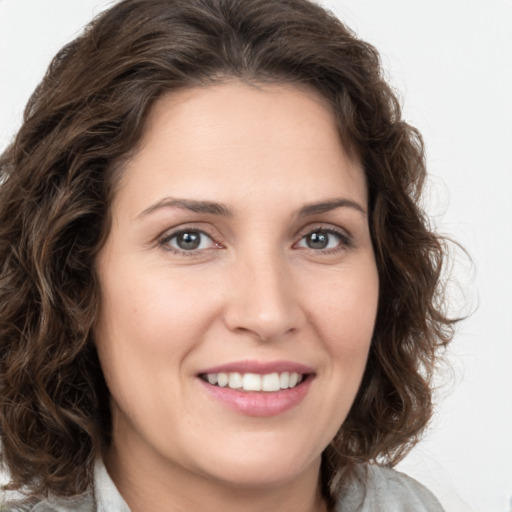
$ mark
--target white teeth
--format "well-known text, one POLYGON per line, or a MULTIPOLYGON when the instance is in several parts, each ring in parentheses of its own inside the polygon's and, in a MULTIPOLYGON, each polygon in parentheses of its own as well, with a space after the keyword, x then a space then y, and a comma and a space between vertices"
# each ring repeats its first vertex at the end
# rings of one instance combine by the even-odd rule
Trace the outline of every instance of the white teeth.
POLYGON ((229 378, 227 373, 218 373, 217 376, 218 382, 218 386, 222 387, 226 387, 228 384, 229 378))
POLYGON ((289 387, 292 388, 296 386, 297 385, 299 376, 298 373, 293 372, 293 373, 290 374, 289 381, 289 387))
POLYGON ((242 374, 237 372, 226 373, 225 371, 218 373, 211 373, 204 375, 205 379, 212 385, 216 385, 220 387, 228 387, 232 389, 236 389, 246 391, 254 391, 275 392, 284 389, 293 388, 303 381, 303 375, 296 372, 271 373, 262 375, 251 373, 242 374))
POLYGON ((261 375, 249 373, 243 375, 243 387, 244 391, 261 391, 262 387, 262 379, 261 375))
POLYGON ((262 390, 268 392, 278 391, 280 388, 280 378, 278 373, 274 373, 270 374, 263 375, 262 382, 262 390))
POLYGON ((229 387, 233 389, 237 389, 242 387, 242 377, 240 373, 229 373, 229 377, 228 386, 229 387))

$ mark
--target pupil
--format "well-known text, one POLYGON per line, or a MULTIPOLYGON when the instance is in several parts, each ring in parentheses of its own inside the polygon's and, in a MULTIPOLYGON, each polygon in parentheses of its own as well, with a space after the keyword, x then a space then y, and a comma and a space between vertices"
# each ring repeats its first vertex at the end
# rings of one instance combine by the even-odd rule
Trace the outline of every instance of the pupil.
POLYGON ((200 244, 200 234, 191 232, 193 233, 183 233, 177 237, 177 242, 178 246, 182 249, 186 250, 190 250, 197 249, 200 244))
POLYGON ((310 233, 308 243, 309 241, 309 247, 315 249, 322 249, 328 246, 328 236, 325 232, 320 232, 310 233))

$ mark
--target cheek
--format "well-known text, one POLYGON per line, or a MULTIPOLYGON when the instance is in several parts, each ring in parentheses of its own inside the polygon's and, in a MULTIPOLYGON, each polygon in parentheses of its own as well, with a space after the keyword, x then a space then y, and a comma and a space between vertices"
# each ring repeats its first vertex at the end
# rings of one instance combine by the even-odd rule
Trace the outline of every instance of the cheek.
POLYGON ((320 337, 324 342, 335 363, 339 363, 357 369, 364 365, 372 337, 376 318, 379 291, 378 276, 375 265, 371 261, 360 268, 346 268, 335 273, 324 282, 324 286, 316 288, 315 292, 310 293, 310 315, 316 318, 313 323, 319 332, 320 337))
POLYGON ((165 274, 165 269, 159 270, 138 266, 136 278, 130 279, 125 273, 112 274, 102 282, 102 312, 101 317, 104 321, 100 322, 109 332, 110 343, 122 343, 125 349, 151 351, 174 352, 180 348, 187 350, 193 338, 212 318, 216 306, 213 295, 198 284, 197 279, 188 279, 183 274, 177 279, 165 274))
POLYGON ((95 338, 102 369, 114 402, 115 417, 119 418, 119 411, 138 425, 138 430, 157 429, 158 425, 168 421, 166 408, 155 407, 155 403, 174 403, 179 411, 182 377, 190 370, 186 367, 187 355, 200 345, 202 337, 212 318, 214 305, 211 297, 205 297, 204 290, 199 291, 197 286, 188 286, 187 279, 170 279, 165 272, 141 266, 137 270, 136 278, 131 278, 120 266, 102 277, 102 305, 99 320, 95 330, 95 338), (146 424, 145 418, 155 418, 151 424, 146 424))
POLYGON ((165 392, 168 400, 173 393, 179 394, 180 376, 186 373, 187 369, 184 365, 188 354, 198 346, 214 315, 214 301, 199 286, 189 286, 187 279, 170 279, 165 273, 141 266, 137 269, 136 278, 130 278, 121 265, 102 276, 102 307, 95 333, 96 342, 103 372, 112 395, 125 411, 132 415, 151 406, 148 396, 156 397, 165 392))

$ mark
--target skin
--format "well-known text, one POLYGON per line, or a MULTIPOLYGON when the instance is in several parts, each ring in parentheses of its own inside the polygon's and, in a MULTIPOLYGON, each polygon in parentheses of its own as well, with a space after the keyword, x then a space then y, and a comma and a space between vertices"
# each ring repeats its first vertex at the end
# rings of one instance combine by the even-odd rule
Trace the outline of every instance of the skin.
POLYGON ((99 356, 112 397, 113 443, 105 457, 107 468, 132 511, 307 511, 326 510, 318 485, 321 454, 345 419, 359 387, 366 362, 377 311, 378 279, 366 212, 367 190, 362 167, 347 156, 340 141, 333 114, 314 92, 289 85, 255 86, 234 82, 170 93, 159 100, 150 114, 142 142, 126 166, 112 205, 113 225, 97 262, 103 304, 95 333, 99 356), (268 417, 256 417, 231 409, 209 395, 197 373, 204 368, 245 360, 262 362, 289 361, 314 368, 314 376, 304 400, 287 411, 268 417), (220 203, 230 211, 192 211, 182 204, 165 205, 169 198, 220 203), (201 245, 195 250, 182 250, 176 232, 184 229, 200 237, 201 245), (327 236, 328 247, 312 246, 310 232, 327 236), (314 209, 304 207, 343 198, 344 204, 314 209))

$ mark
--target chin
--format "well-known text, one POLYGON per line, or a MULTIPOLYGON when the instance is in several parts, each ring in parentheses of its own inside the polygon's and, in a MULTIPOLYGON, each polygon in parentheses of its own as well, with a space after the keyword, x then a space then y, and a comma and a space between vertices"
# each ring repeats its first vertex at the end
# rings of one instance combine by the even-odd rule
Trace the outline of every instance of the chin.
MULTIPOLYGON (((226 468, 224 472, 219 471, 215 477, 225 485, 236 489, 247 490, 251 489, 260 491, 264 489, 281 488, 285 485, 301 477, 303 473, 309 472, 304 468, 300 471, 294 467, 287 467, 271 468, 268 464, 264 466, 244 465, 240 468, 226 468)), ((311 466, 315 468, 315 472, 318 472, 320 460, 317 464, 311 466)))
POLYGON ((203 458, 200 471, 214 479, 234 488, 247 489, 276 488, 299 478, 304 474, 318 473, 321 462, 321 454, 307 457, 303 450, 296 450, 295 453, 289 450, 277 449, 272 450, 256 448, 252 450, 238 450, 222 456, 216 456, 209 460, 203 458))

